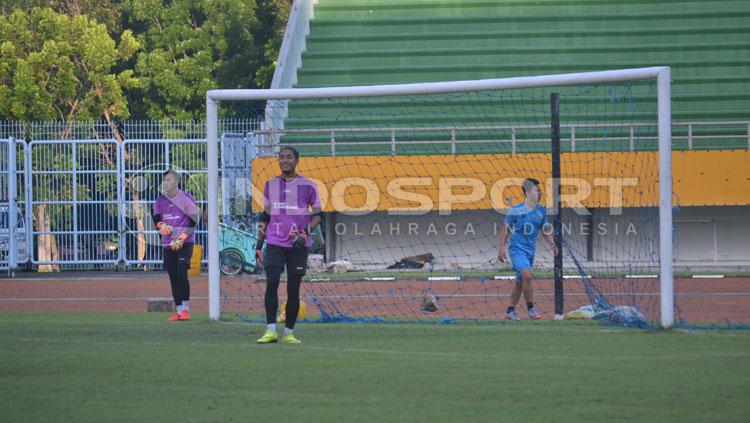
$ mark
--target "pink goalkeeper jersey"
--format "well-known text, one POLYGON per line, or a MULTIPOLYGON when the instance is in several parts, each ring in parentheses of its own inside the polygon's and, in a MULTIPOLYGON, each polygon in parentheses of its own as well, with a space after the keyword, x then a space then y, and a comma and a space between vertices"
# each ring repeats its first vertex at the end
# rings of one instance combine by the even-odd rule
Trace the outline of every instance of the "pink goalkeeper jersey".
MULTIPOLYGON (((197 206, 193 196, 189 193, 179 190, 173 198, 163 195, 157 198, 153 206, 154 214, 160 214, 163 222, 175 228, 171 234, 162 236, 162 245, 167 248, 172 241, 189 228, 194 228, 190 217, 198 214, 197 206)), ((193 231, 184 242, 189 243, 195 243, 195 232, 193 231)))
MULTIPOLYGON (((293 230, 306 229, 311 220, 311 209, 320 210, 320 202, 316 185, 313 181, 298 175, 292 181, 287 181, 279 175, 266 183, 264 189, 264 209, 271 216, 266 228, 266 241, 270 244, 282 247, 292 247, 292 238, 289 234, 293 230)), ((312 239, 308 238, 307 247, 312 246, 312 239)))

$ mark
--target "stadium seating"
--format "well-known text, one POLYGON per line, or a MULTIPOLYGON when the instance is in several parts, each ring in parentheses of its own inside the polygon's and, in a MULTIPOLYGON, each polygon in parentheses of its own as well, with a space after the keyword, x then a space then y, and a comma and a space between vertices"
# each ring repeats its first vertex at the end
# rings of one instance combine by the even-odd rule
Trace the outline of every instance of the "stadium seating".
MULTIPOLYGON (((567 1, 524 1, 505 2, 486 0, 320 0, 316 6, 296 87, 346 86, 476 79, 548 74, 665 65, 672 66, 673 122, 748 120, 750 101, 750 2, 722 0, 606 1, 575 0, 567 1)), ((337 127, 358 126, 356 119, 342 120, 337 108, 322 109, 315 117, 295 115, 293 104, 286 128, 337 127)), ((719 144, 709 138, 695 141, 692 148, 748 148, 746 139, 725 139, 719 144)), ((393 104, 382 100, 368 105, 383 108, 383 127, 399 125, 393 104)), ((426 125, 434 124, 434 114, 420 115, 418 110, 408 110, 405 117, 418 125, 420 120, 426 125)), ((466 107, 467 115, 455 119, 471 123, 470 107, 466 107)), ((675 135, 686 135, 687 127, 674 127, 675 135)), ((686 141, 675 141, 675 149, 686 148, 686 141)), ((709 129, 720 136, 726 128, 709 129)), ((379 154, 378 148, 369 148, 371 154, 379 154)), ((330 151, 322 148, 316 152, 323 155, 330 151)))

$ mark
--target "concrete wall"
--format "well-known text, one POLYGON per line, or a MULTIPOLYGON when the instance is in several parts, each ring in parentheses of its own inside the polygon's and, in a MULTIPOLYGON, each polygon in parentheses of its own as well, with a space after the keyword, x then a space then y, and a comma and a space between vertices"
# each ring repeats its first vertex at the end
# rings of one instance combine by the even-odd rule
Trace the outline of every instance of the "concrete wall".
MULTIPOLYGON (((498 233, 503 216, 495 211, 479 210, 456 212, 444 217, 435 213, 418 216, 390 216, 382 211, 362 216, 335 215, 330 232, 336 234, 331 242, 336 258, 350 260, 359 268, 384 268, 405 256, 427 253, 432 253, 436 258, 434 269, 481 269, 502 268, 496 261, 498 233)), ((653 208, 628 208, 620 215, 610 216, 607 209, 596 209, 589 217, 566 209, 563 213, 563 230, 567 244, 565 259, 567 269, 573 271, 571 252, 586 268, 616 268, 637 271, 649 270, 658 266, 658 221, 657 210, 653 208)), ((750 266, 750 227, 744 223, 750 213, 750 207, 691 207, 681 209, 674 215, 675 227, 675 263, 676 267, 699 268, 718 267, 730 269, 736 267, 750 266)), ((539 238, 536 263, 540 268, 551 267, 551 257, 548 246, 539 238)))
POLYGON ((730 266, 750 264, 750 226, 748 222, 750 215, 750 207, 691 207, 682 209, 674 215, 674 220, 677 227, 676 237, 676 265, 696 266, 705 265, 730 266))

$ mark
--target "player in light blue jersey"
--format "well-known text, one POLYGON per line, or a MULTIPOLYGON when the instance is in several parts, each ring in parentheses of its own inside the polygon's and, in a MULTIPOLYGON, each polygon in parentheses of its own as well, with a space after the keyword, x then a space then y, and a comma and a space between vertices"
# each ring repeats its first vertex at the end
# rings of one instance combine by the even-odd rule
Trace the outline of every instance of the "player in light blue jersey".
POLYGON ((533 320, 542 319, 533 302, 532 269, 536 249, 537 235, 540 230, 555 255, 559 254, 552 235, 553 230, 547 219, 546 208, 539 204, 541 193, 538 180, 529 178, 524 181, 522 187, 526 201, 511 208, 504 221, 500 234, 498 260, 503 263, 509 257, 516 273, 516 283, 514 283, 505 317, 509 320, 520 320, 515 311, 516 306, 522 293, 526 301, 529 318, 533 320), (506 244, 510 233, 510 245, 506 254, 506 244))

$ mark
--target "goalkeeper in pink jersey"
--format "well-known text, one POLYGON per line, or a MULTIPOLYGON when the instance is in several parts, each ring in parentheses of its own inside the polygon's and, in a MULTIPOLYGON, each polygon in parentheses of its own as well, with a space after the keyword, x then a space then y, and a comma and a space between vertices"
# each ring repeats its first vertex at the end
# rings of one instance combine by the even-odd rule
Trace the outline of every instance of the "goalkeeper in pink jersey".
POLYGON ((296 167, 299 162, 299 152, 293 148, 286 147, 281 149, 278 156, 281 175, 269 180, 264 186, 264 210, 261 216, 256 254, 259 263, 265 266, 267 281, 265 296, 265 305, 267 329, 263 336, 256 341, 260 343, 272 343, 278 340, 276 325, 276 319, 278 308, 278 288, 282 271, 286 268, 287 276, 287 300, 285 326, 282 343, 297 344, 301 342, 292 334, 300 306, 300 285, 307 268, 308 248, 313 244, 309 234, 321 221, 321 208, 317 188, 314 182, 297 174, 296 167), (264 254, 263 249, 264 241, 268 243, 264 254))
POLYGON ((194 231, 199 221, 199 212, 195 201, 192 195, 179 189, 180 176, 175 170, 168 170, 163 173, 162 190, 163 194, 157 198, 154 204, 152 217, 156 228, 160 231, 164 267, 168 272, 174 301, 176 306, 176 313, 169 318, 170 321, 185 321, 190 319, 190 308, 189 304, 190 288, 188 273, 195 237, 194 231))

